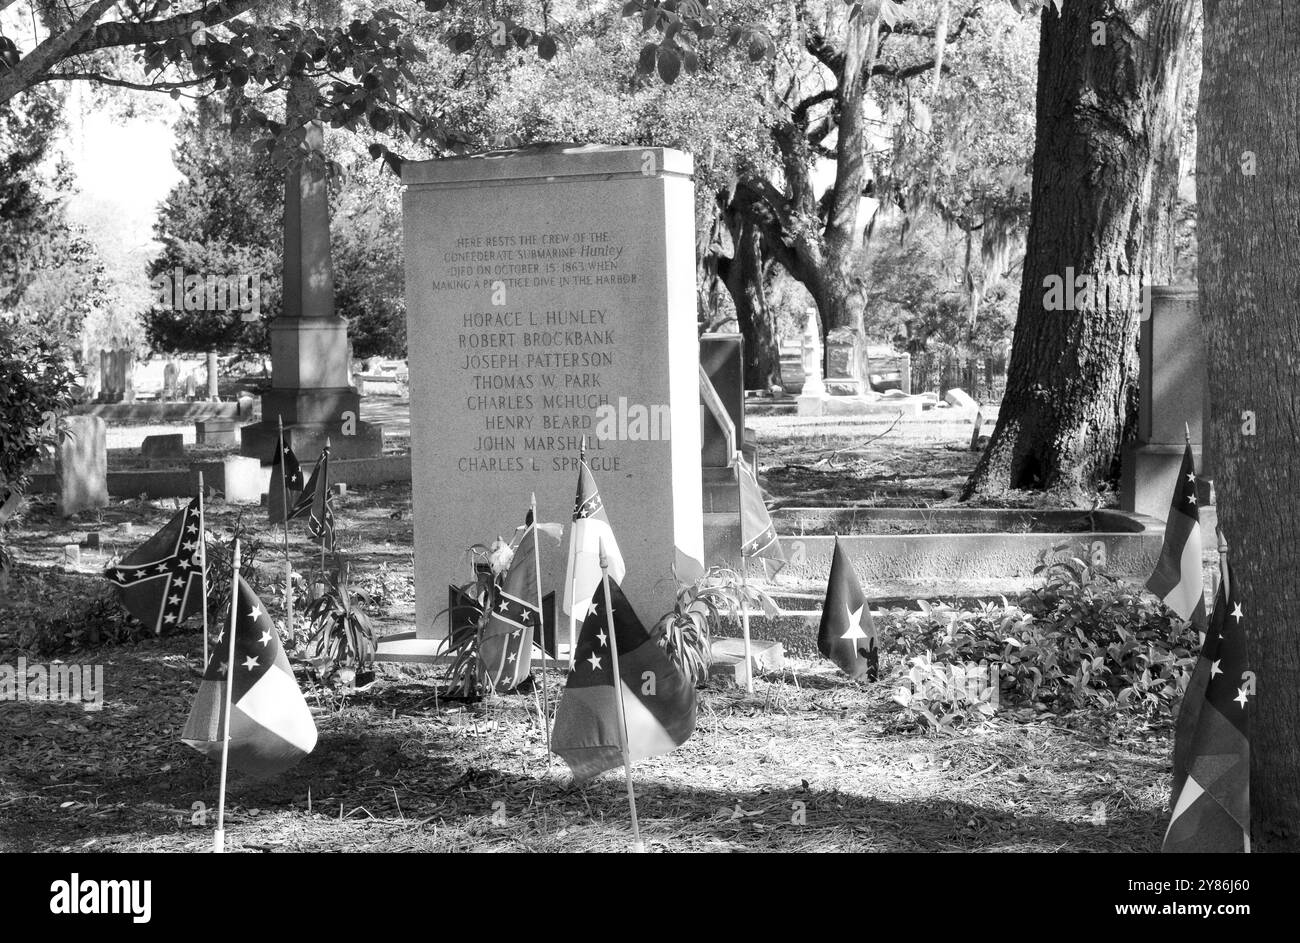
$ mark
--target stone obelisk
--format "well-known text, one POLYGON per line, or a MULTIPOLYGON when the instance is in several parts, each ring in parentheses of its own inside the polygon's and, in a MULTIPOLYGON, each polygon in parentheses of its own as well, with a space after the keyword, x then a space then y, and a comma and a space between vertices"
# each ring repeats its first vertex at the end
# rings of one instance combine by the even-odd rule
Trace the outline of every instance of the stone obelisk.
MULTIPOLYGON (((272 362, 272 389, 261 397, 261 422, 243 427, 241 453, 269 462, 277 440, 279 419, 283 420, 287 438, 302 461, 313 461, 329 436, 334 458, 376 457, 382 453, 382 427, 360 421, 360 395, 349 382, 347 323, 334 310, 326 170, 323 151, 323 127, 315 121, 307 123, 299 157, 291 163, 286 178, 282 312, 269 326, 272 362)), ((314 93, 309 83, 300 80, 288 92, 288 115, 304 114, 301 102, 314 93)))

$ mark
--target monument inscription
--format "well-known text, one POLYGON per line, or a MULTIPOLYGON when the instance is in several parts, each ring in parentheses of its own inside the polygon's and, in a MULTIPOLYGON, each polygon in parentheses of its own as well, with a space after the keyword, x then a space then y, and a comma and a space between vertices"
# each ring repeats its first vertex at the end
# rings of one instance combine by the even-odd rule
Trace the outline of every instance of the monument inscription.
MULTIPOLYGON (((529 493, 536 491, 541 519, 569 523, 579 456, 583 441, 628 563, 628 595, 649 620, 672 605, 672 566, 683 555, 698 562, 702 556, 693 247, 693 207, 689 156, 659 149, 574 146, 409 164, 404 169, 417 573, 417 625, 422 638, 445 634, 446 585, 467 581, 466 547, 521 524, 529 493)), ((544 590, 563 594, 564 547, 543 550, 544 590)))

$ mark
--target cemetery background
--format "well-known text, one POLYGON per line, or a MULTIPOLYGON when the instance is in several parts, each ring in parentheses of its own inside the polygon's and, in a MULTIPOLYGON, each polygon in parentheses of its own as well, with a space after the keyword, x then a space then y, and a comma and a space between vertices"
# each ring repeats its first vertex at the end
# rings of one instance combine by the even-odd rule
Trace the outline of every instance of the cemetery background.
MULTIPOLYGON (((1158 694, 1147 712, 1112 713, 1058 695, 1028 700, 990 719, 958 724, 957 739, 930 739, 932 724, 893 701, 897 672, 914 656, 904 623, 929 617, 924 609, 884 617, 890 636, 887 681, 860 700, 787 635, 791 672, 767 679, 764 696, 753 700, 717 682, 704 697, 711 720, 675 755, 638 768, 649 788, 644 815, 662 815, 661 847, 878 847, 1115 848, 1153 848, 1164 825, 1167 694, 1158 694), (808 808, 837 816, 809 832, 768 827, 805 795, 815 798, 808 808), (776 783, 755 783, 754 766, 784 771, 776 783), (852 750, 842 744, 845 720, 864 742, 852 750), (737 759, 723 768, 712 762, 715 752, 737 759), (785 726, 770 724, 773 710, 785 714, 785 726), (688 788, 701 780, 720 785, 707 790, 688 788), (1087 766, 1088 785, 1075 773, 1087 766)), ((527 848, 596 847, 618 835, 542 769, 542 754, 525 705, 500 703, 458 711, 427 703, 429 676, 414 668, 384 668, 375 688, 351 696, 315 692, 324 738, 318 754, 278 786, 251 785, 239 799, 251 841, 278 847, 326 847, 350 836, 364 847, 369 829, 400 829, 413 848, 516 844, 527 848), (315 802, 344 803, 343 825, 322 814, 304 818, 304 784, 315 802), (512 796, 537 789, 511 827, 512 796), (493 805, 501 791, 508 826, 502 831, 493 805), (507 774, 501 756, 520 762, 507 774)), ((175 730, 128 723, 100 725, 90 714, 70 725, 43 708, 25 705, 26 719, 13 727, 15 745, 30 751, 39 741, 55 764, 74 752, 84 759, 50 784, 61 800, 58 815, 36 816, 13 836, 23 846, 70 847, 92 838, 115 847, 196 847, 183 822, 163 834, 156 819, 184 818, 184 800, 211 790, 203 771, 174 744, 175 730), (127 767, 137 770, 104 806, 84 802, 127 767), (101 754, 93 744, 106 729, 127 747, 116 756, 101 754), (180 803, 169 797, 183 783, 180 803)), ((969 417, 953 428, 891 428, 887 421, 801 423, 794 417, 757 415, 766 404, 756 401, 752 425, 769 492, 808 504, 880 506, 950 504, 973 462, 969 417)), ((338 512, 356 558, 384 564, 360 578, 382 591, 374 612, 382 630, 410 626, 409 491, 402 486, 351 482, 338 512)), ((83 612, 50 610, 50 602, 67 597, 56 570, 91 572, 118 544, 99 551, 65 530, 51 506, 38 504, 15 531, 23 588, 34 570, 49 574, 49 586, 5 604, 11 612, 53 632, 86 624, 83 612)), ((178 724, 191 690, 174 695, 184 638, 127 643, 114 663, 136 692, 176 698, 178 724)), ((976 357, 920 356, 914 392, 927 385, 944 394, 958 375, 984 403, 1001 392, 993 363, 1005 363, 1005 347, 993 342, 976 357)), ((402 399, 376 396, 368 388, 390 386, 385 372, 353 362, 366 420, 384 424, 384 451, 393 458, 405 451, 402 399)), ((111 427, 108 458, 118 470, 154 470, 156 460, 133 454, 145 435, 182 434, 186 446, 198 430, 190 424, 111 427)), ((104 536, 130 518, 137 534, 149 534, 170 512, 166 499, 115 505, 102 514, 85 514, 76 522, 104 536)), ((787 356, 799 347, 806 295, 794 295, 782 311, 787 356)), ((884 607, 926 595, 908 584, 871 588, 884 607)), ((961 621, 976 624, 990 616, 972 601, 953 598, 961 621)), ((591 790, 617 820, 619 795, 610 782, 591 790)), ((13 782, 34 790, 45 787, 37 770, 12 769, 13 782)), ((234 456, 229 443, 186 452, 185 459, 234 456)), ((214 502, 212 520, 222 530, 233 527, 236 511, 214 502)), ((50 643, 10 632, 4 642, 26 648, 50 643)), ((1019 578, 1001 587, 1013 599, 1035 581, 1019 578)), ((263 595, 274 599, 275 566, 267 563, 263 595)), ((240 421, 266 414, 237 405, 240 421)), ((1155 608, 1134 603, 1144 618, 1158 619, 1155 608)), ((917 530, 946 533, 923 518, 917 530)))

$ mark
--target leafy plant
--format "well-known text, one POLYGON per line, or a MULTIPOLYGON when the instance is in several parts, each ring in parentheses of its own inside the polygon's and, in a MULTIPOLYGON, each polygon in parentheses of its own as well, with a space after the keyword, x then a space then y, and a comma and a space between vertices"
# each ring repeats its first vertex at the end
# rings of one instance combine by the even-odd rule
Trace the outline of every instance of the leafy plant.
POLYGON ((208 584, 208 621, 210 627, 220 625, 223 611, 228 610, 233 577, 232 570, 234 545, 237 540, 240 544, 240 574, 255 591, 261 594, 262 583, 255 564, 264 547, 262 540, 249 528, 242 508, 228 528, 228 537, 224 542, 219 539, 209 539, 207 547, 208 584))
POLYGON ((340 555, 336 555, 337 569, 327 575, 322 584, 324 588, 307 606, 304 615, 312 630, 306 650, 321 679, 335 678, 346 688, 352 687, 358 675, 372 665, 375 651, 373 628, 364 607, 370 603, 369 595, 363 591, 350 589, 348 585, 348 562, 340 555))
POLYGON ((76 580, 73 587, 60 578, 41 575, 36 578, 38 585, 28 585, 28 595, 36 597, 32 606, 23 608, 31 614, 30 621, 18 623, 13 639, 18 648, 43 657, 54 656, 110 644, 119 644, 155 638, 153 630, 136 619, 118 604, 112 589, 99 580, 76 580))
POLYGON ((987 718, 995 714, 999 701, 999 686, 996 668, 991 673, 989 664, 950 664, 935 660, 930 651, 911 657, 910 663, 896 675, 901 682, 893 697, 907 712, 933 728, 942 728, 972 717, 987 718))
POLYGON ((706 679, 712 660, 711 650, 712 636, 725 620, 740 623, 743 608, 758 604, 772 617, 779 611, 770 596, 742 581, 738 573, 726 568, 714 567, 694 582, 679 584, 673 611, 662 616, 654 625, 652 634, 687 678, 696 686, 706 679))
POLYGON ((491 551, 487 546, 478 543, 469 549, 476 579, 457 588, 457 602, 446 610, 451 628, 446 653, 452 658, 445 676, 449 686, 447 696, 455 698, 478 699, 488 690, 487 677, 483 670, 479 653, 479 642, 491 608, 495 584, 495 580, 487 559, 491 551))
POLYGON ((1138 711, 1151 715, 1168 715, 1188 682, 1199 648, 1199 631, 1171 614, 1157 599, 1075 556, 1049 561, 1045 555, 1037 571, 1044 581, 1011 603, 1004 598, 965 609, 919 601, 917 610, 893 610, 882 621, 885 650, 899 659, 892 678, 901 687, 913 688, 908 698, 895 698, 927 723, 923 709, 939 721, 952 712, 971 714, 959 700, 914 691, 916 681, 924 682, 937 668, 972 665, 997 674, 1000 703, 1027 703, 1060 709, 1090 707, 1138 711))

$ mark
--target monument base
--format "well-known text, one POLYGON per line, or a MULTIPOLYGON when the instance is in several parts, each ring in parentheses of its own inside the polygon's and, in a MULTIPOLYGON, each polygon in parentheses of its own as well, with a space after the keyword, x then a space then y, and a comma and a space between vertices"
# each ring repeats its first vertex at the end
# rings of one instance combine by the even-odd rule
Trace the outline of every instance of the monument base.
MULTIPOLYGON (((418 664, 439 664, 448 663, 454 659, 446 653, 447 639, 420 637, 414 632, 406 632, 382 637, 376 640, 375 662, 418 664)), ((552 669, 570 669, 566 646, 560 646, 560 657, 546 657, 543 666, 552 669)), ((533 659, 533 667, 542 667, 543 660, 535 651, 533 659)))
MULTIPOLYGON (((378 424, 357 421, 349 423, 347 435, 341 422, 290 425, 286 420, 285 435, 307 474, 329 438, 332 459, 360 459, 381 457, 383 450, 383 427, 378 424)), ((257 458, 264 463, 269 463, 278 441, 279 429, 277 422, 273 420, 242 426, 240 454, 257 458)))

